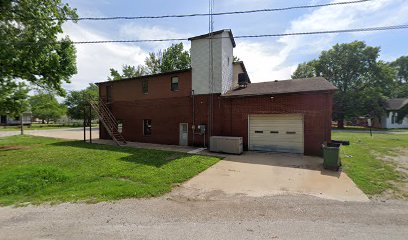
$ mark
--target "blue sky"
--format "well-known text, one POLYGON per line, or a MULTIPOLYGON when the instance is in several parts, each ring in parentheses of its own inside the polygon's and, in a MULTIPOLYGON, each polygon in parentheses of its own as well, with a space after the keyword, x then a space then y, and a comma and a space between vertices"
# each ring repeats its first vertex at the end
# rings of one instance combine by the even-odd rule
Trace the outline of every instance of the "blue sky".
MULTIPOLYGON (((364 33, 353 33, 272 38, 244 39, 236 39, 237 45, 233 53, 244 61, 252 81, 257 82, 288 79, 298 64, 318 57, 320 52, 328 49, 334 44, 362 40, 369 45, 381 47, 380 60, 391 61, 402 55, 408 55, 408 30, 395 30, 391 31, 364 33)), ((300 10, 227 16, 218 16, 214 18, 214 29, 232 29, 234 35, 270 34, 279 33, 330 30, 408 24, 408 5, 406 0, 375 0, 365 3, 300 10)), ((64 34, 69 35, 73 41, 139 39, 182 38, 196 36, 208 32, 208 17, 194 17, 192 18, 166 19, 101 21, 81 21, 76 24, 68 23, 64 24, 64 34)), ((127 44, 77 45, 78 74, 72 77, 72 83, 64 85, 69 90, 76 90, 84 88, 91 82, 105 81, 111 67, 120 69, 123 64, 135 65, 142 64, 147 53, 168 47, 172 43, 133 43, 127 44)), ((118 16, 138 16, 195 13, 208 13, 208 0, 143 0, 139 1, 131 0, 64 0, 72 7, 77 8, 80 17, 118 16)), ((272 8, 346 1, 344 0, 301 0, 297 1, 271 0, 215 0, 215 12, 272 8)), ((190 47, 189 43, 185 42, 186 48, 190 47)))

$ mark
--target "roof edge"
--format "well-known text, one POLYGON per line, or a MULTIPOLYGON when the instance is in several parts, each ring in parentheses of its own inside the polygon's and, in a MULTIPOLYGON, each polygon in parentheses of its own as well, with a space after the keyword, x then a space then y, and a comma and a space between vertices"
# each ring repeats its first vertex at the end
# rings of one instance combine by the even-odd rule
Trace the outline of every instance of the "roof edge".
POLYGON ((326 93, 336 92, 336 90, 335 89, 329 90, 326 89, 322 90, 317 90, 299 91, 291 92, 273 93, 266 93, 252 94, 234 95, 221 95, 221 97, 226 98, 236 98, 247 97, 266 96, 286 95, 291 94, 303 94, 319 92, 328 92, 326 93))
POLYGON ((137 80, 146 78, 150 77, 154 77, 161 76, 169 74, 169 75, 172 74, 184 72, 190 71, 193 69, 191 68, 186 68, 188 69, 184 69, 172 71, 160 73, 148 75, 138 76, 139 77, 126 78, 115 80, 106 81, 94 83, 97 85, 102 84, 104 84, 118 82, 132 80, 137 80))
POLYGON ((189 41, 199 39, 207 38, 211 35, 210 34, 214 35, 224 33, 222 32, 226 32, 228 33, 233 46, 235 49, 236 45, 235 40, 232 33, 231 29, 221 29, 223 30, 213 31, 213 32, 201 35, 188 38, 189 41))

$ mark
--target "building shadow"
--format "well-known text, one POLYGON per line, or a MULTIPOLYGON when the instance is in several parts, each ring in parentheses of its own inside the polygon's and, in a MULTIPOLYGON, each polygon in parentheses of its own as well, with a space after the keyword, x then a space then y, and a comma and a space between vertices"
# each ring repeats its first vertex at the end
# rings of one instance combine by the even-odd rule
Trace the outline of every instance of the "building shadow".
POLYGON ((127 147, 121 147, 109 145, 93 144, 81 141, 61 141, 63 142, 52 143, 49 145, 58 146, 76 148, 88 149, 93 150, 98 150, 126 154, 126 156, 120 158, 120 160, 136 164, 153 166, 156 167, 161 167, 175 160, 185 157, 190 155, 184 153, 150 149, 146 149, 127 147))

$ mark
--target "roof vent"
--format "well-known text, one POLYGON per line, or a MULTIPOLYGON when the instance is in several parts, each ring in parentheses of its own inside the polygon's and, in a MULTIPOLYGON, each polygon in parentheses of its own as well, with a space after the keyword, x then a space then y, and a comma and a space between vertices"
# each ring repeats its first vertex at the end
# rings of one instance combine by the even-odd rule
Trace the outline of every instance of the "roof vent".
POLYGON ((238 85, 241 87, 245 87, 249 84, 247 83, 250 83, 248 74, 246 73, 239 73, 238 76, 238 85))

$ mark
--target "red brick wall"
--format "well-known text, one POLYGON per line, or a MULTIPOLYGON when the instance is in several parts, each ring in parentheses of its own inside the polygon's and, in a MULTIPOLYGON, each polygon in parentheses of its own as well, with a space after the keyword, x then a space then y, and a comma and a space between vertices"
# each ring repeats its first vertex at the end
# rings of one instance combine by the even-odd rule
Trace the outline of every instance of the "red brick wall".
POLYGON ((244 146, 247 150, 248 144, 248 114, 271 114, 294 113, 302 113, 304 116, 304 147, 306 155, 320 155, 320 150, 321 144, 325 141, 330 141, 331 137, 332 93, 328 93, 316 92, 317 93, 299 94, 276 95, 271 98, 271 96, 265 96, 238 98, 225 99, 224 102, 223 116, 218 119, 222 125, 221 135, 234 136, 242 136, 244 141, 244 146))
MULTIPOLYGON (((131 141, 179 145, 179 123, 189 123, 189 145, 202 145, 205 137, 197 133, 193 135, 191 127, 193 123, 197 125, 204 124, 208 125, 208 108, 210 100, 210 95, 201 95, 191 96, 191 71, 178 73, 180 81, 180 91, 176 92, 170 91, 170 75, 149 78, 149 95, 143 95, 141 87, 141 81, 135 80, 120 81, 113 83, 112 92, 112 111, 116 118, 123 122, 123 134, 126 140, 131 141), (152 136, 143 136, 143 119, 152 119, 152 136), (193 120, 193 100, 194 104, 194 123, 193 120)), ((248 114, 257 114, 302 113, 304 117, 305 155, 320 155, 320 148, 322 143, 331 139, 332 92, 315 92, 300 94, 287 94, 271 96, 265 96, 234 98, 223 98, 218 94, 213 96, 213 135, 236 136, 243 136, 245 149, 247 149, 248 137, 248 114)), ((110 138, 102 127, 100 133, 102 138, 110 138)), ((100 89, 101 96, 104 97, 105 84, 101 84, 100 89)), ((208 147, 208 131, 206 137, 206 144, 208 147)))
POLYGON ((168 98, 174 98, 186 96, 190 96, 192 87, 191 84, 191 70, 186 70, 173 73, 153 76, 148 76, 135 79, 125 80, 120 80, 112 82, 106 82, 99 85, 100 91, 100 95, 102 98, 106 97, 106 86, 111 84, 112 88, 112 97, 113 101, 127 101, 146 100, 168 98), (179 77, 179 91, 171 91, 171 78, 175 76, 179 77), (148 94, 144 94, 142 88, 142 81, 147 79, 148 83, 148 94))

